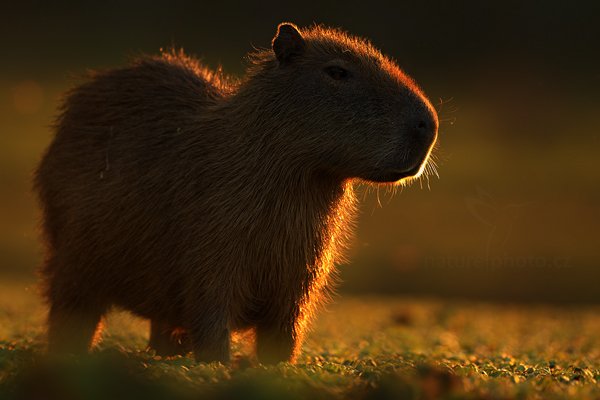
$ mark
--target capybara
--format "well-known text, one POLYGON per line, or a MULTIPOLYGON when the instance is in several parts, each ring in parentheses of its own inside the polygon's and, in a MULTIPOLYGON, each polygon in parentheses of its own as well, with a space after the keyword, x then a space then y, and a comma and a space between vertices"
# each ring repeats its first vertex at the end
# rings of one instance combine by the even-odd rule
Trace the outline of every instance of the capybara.
POLYGON ((251 53, 246 76, 239 81, 212 71, 179 51, 139 58, 126 67, 95 73, 67 94, 56 123, 55 136, 36 171, 35 185, 42 207, 47 256, 41 271, 49 307, 48 328, 49 351, 85 352, 98 336, 101 317, 114 305, 151 320, 150 345, 159 354, 182 354, 192 350, 197 361, 229 361, 232 331, 254 329, 258 359, 262 362, 294 361, 316 305, 327 296, 334 280, 334 265, 350 233, 355 209, 354 184, 358 181, 378 183, 402 182, 421 173, 436 139, 438 122, 435 110, 419 88, 397 65, 366 41, 335 29, 316 26, 300 30, 291 23, 280 24, 270 49, 251 53))

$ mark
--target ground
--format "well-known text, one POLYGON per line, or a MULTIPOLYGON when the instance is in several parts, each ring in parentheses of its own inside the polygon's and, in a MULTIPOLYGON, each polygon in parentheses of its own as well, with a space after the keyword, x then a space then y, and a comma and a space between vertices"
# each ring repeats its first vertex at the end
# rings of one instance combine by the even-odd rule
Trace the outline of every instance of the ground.
POLYGON ((0 284, 0 398, 102 399, 126 397, 152 399, 232 398, 255 399, 438 399, 531 399, 600 398, 600 309, 596 307, 569 308, 534 305, 525 306, 434 300, 340 296, 320 314, 304 346, 304 350, 297 365, 281 364, 269 367, 257 365, 243 353, 248 351, 241 337, 234 342, 235 366, 196 364, 191 357, 161 358, 145 350, 148 326, 147 322, 122 312, 114 312, 107 318, 104 339, 92 355, 50 360, 43 356, 43 325, 45 310, 33 285, 5 283, 0 284))

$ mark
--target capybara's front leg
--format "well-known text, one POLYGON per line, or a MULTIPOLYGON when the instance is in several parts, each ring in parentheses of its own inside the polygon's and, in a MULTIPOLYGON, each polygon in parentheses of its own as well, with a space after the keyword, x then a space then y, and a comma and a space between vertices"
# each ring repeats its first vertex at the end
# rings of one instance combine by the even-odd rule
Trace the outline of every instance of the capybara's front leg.
POLYGON ((95 306, 87 306, 77 299, 71 301, 61 298, 59 299, 52 299, 48 316, 48 348, 50 352, 59 353, 70 353, 77 354, 87 352, 94 343, 98 340, 100 333, 102 310, 95 306))
POLYGON ((230 332, 228 311, 224 304, 218 304, 218 297, 212 298, 213 304, 207 304, 205 296, 201 301, 188 305, 189 324, 188 331, 193 353, 197 362, 210 362, 217 361, 225 364, 230 361, 230 332))
POLYGON ((257 325, 256 332, 256 346, 257 356, 260 362, 266 364, 274 364, 283 361, 294 363, 299 353, 303 336, 302 318, 299 317, 300 314, 298 310, 293 310, 287 315, 278 320, 274 319, 263 321, 257 325))

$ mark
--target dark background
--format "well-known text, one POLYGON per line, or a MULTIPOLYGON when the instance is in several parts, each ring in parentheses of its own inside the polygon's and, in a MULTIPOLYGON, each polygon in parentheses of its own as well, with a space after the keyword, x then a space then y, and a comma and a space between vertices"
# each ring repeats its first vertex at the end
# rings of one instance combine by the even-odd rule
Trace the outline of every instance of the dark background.
POLYGON ((418 182, 396 194, 365 187, 358 230, 348 265, 342 266, 342 292, 449 296, 509 301, 600 302, 599 207, 600 51, 600 3, 591 1, 497 2, 464 1, 460 2, 410 1, 384 2, 196 2, 106 1, 93 4, 85 2, 3 2, 0 6, 0 269, 1 280, 31 280, 42 256, 35 229, 39 216, 29 185, 31 172, 52 135, 49 128, 60 96, 85 70, 121 65, 140 52, 156 53, 172 44, 200 57, 208 65, 236 75, 243 75, 245 54, 255 47, 268 47, 278 22, 291 21, 303 27, 318 22, 370 38, 374 44, 396 60, 423 88, 440 112, 440 176, 418 182))

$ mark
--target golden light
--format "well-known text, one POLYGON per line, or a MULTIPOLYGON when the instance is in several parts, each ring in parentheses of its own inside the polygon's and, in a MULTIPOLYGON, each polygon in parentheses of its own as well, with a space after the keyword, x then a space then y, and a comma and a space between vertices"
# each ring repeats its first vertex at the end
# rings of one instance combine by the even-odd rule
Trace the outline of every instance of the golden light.
POLYGON ((28 115, 34 114, 40 110, 44 101, 44 92, 41 86, 33 80, 27 80, 19 83, 13 87, 13 104, 16 110, 19 114, 28 115))

